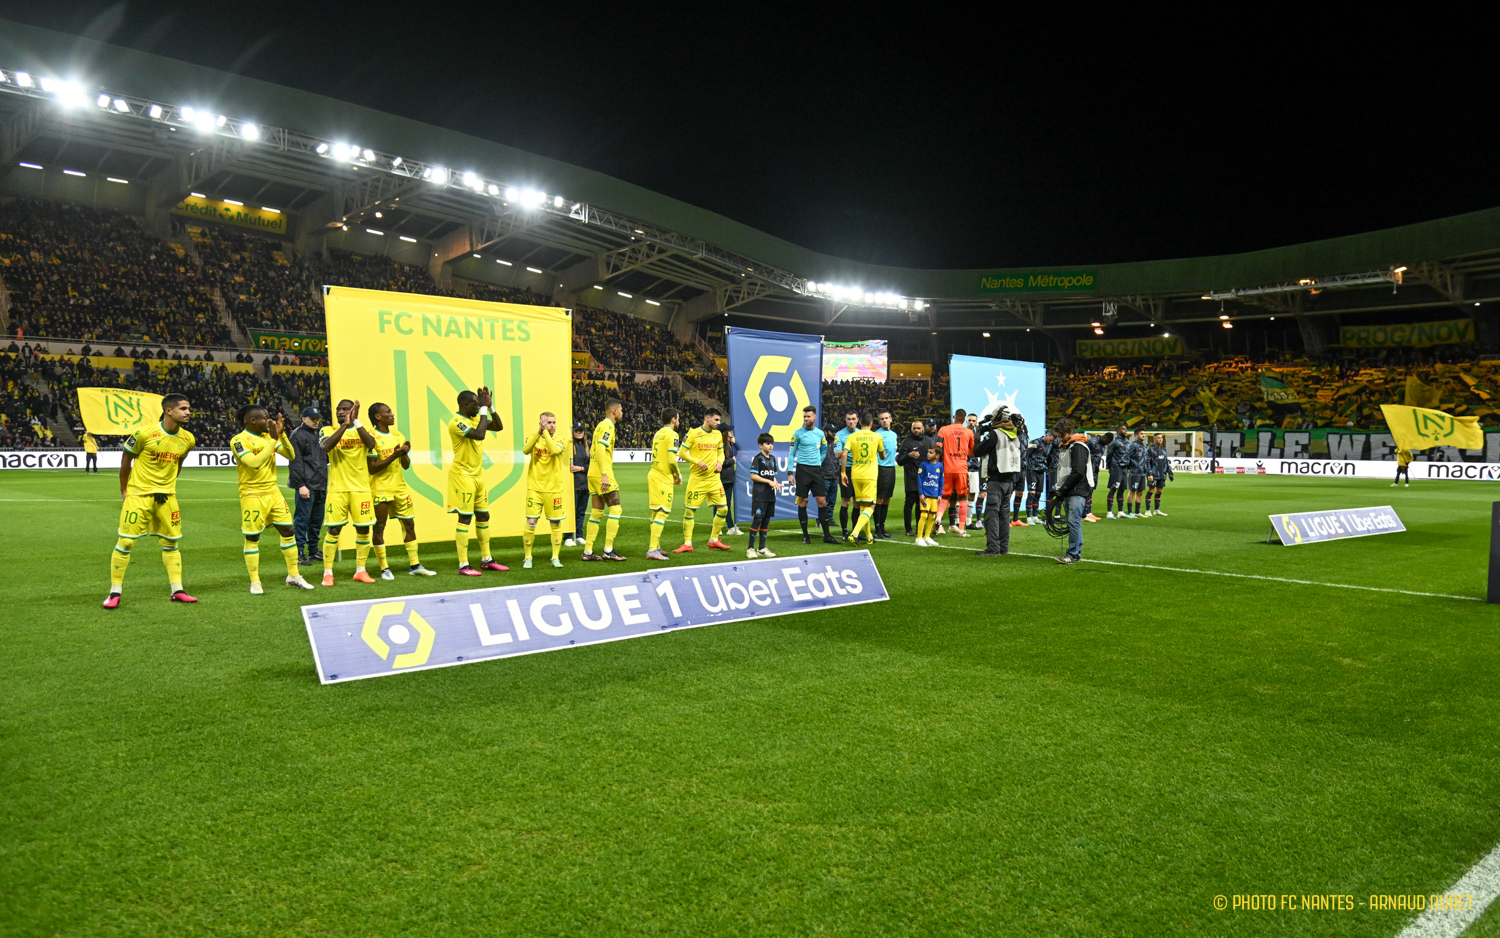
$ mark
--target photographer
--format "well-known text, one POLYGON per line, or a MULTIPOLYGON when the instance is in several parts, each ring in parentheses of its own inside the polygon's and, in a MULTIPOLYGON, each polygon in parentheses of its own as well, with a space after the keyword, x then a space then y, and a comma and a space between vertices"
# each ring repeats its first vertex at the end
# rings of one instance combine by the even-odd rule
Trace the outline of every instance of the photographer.
POLYGON ((1049 504, 1059 499, 1065 500, 1068 535, 1067 551, 1056 559, 1061 564, 1076 564, 1082 557, 1082 525, 1086 502, 1093 492, 1096 480, 1093 461, 1085 435, 1075 433, 1072 421, 1065 418, 1058 421, 1054 430, 1061 456, 1059 464, 1060 478, 1054 490, 1049 493, 1049 504))
POLYGON ((1000 556, 1008 553, 1010 532, 1009 516, 1011 496, 1022 469, 1021 453, 1026 446, 1025 424, 1019 413, 1012 412, 1003 405, 997 405, 998 413, 986 413, 986 419, 975 427, 978 440, 974 452, 979 462, 979 476, 985 486, 986 502, 984 507, 985 549, 974 552, 980 556, 1000 556))

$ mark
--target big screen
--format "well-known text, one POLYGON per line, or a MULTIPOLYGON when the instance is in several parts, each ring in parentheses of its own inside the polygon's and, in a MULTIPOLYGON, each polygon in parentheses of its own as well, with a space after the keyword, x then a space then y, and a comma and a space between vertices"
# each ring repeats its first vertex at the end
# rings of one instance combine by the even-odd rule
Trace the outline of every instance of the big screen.
POLYGON ((862 342, 847 343, 825 342, 822 363, 822 380, 840 380, 863 379, 884 383, 889 378, 887 340, 870 340, 862 342))

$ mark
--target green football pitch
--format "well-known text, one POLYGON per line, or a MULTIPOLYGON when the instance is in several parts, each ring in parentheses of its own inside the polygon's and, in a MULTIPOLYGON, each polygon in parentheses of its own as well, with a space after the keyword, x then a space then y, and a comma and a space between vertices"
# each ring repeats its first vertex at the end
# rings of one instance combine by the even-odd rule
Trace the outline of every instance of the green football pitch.
MULTIPOLYGON (((974 558, 980 537, 920 550, 903 538, 871 548, 891 601, 330 686, 319 686, 298 604, 470 586, 452 574, 452 544, 427 545, 422 558, 445 575, 360 586, 343 563, 338 588, 307 593, 282 588, 274 550, 262 559, 268 595, 247 595, 230 470, 190 470, 181 482, 187 586, 199 605, 170 605, 155 550, 138 550, 118 612, 101 611, 118 508, 116 476, 14 471, 0 477, 5 559, 0 868, 4 935, 893 935, 1396 935, 1415 913, 1371 907, 1371 898, 1441 895, 1500 842, 1500 641, 1484 596, 1492 489, 1479 482, 1428 482, 1395 491, 1383 482, 1184 476, 1166 491, 1168 517, 1088 524, 1083 565, 1052 563, 1060 544, 1039 528, 1015 529, 1010 558, 974 558), (1395 504, 1407 532, 1296 548, 1265 544, 1270 512, 1395 504), (1273 909, 1234 906, 1273 896, 1273 909)), ((568 548, 566 577, 644 568, 644 469, 624 468, 623 564, 582 565, 568 548)), ((474 583, 488 587, 557 573, 520 570, 518 538, 499 551, 512 570, 474 583)), ((804 547, 793 522, 778 522, 770 544, 781 555, 836 548, 804 547)), ((1500 936, 1500 913, 1492 909, 1467 934, 1500 936)))

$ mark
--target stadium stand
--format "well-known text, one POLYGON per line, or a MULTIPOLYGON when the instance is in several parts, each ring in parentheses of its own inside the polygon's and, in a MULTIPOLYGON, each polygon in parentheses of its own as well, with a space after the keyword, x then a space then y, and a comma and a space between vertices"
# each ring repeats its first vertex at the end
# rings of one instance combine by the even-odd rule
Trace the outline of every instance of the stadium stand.
POLYGON ((231 315, 243 330, 265 329, 319 334, 324 331, 323 303, 315 296, 314 276, 283 244, 229 230, 206 226, 188 228, 203 265, 203 274, 212 285, 219 288, 231 315))
POLYGON ((197 347, 230 345, 230 331, 220 322, 203 279, 181 248, 146 233, 133 218, 110 210, 68 204, 16 199, 0 206, 0 264, 11 301, 11 326, 33 335, 66 336, 94 340, 116 340, 134 337, 197 347))
POLYGON ((643 371, 683 371, 700 367, 693 353, 681 344, 666 330, 638 318, 610 310, 586 306, 575 308, 574 332, 595 361, 607 368, 630 368, 643 371))

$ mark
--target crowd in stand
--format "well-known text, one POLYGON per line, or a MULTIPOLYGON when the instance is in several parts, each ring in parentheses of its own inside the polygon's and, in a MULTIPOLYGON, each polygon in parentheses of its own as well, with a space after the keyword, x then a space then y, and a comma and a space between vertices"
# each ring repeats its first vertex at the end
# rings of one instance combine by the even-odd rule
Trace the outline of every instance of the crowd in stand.
POLYGON ((575 309, 573 330, 593 359, 604 367, 628 367, 643 371, 683 371, 695 366, 696 360, 692 352, 680 343, 664 328, 630 315, 596 307, 580 306, 575 309))
POLYGON ((247 332, 262 329, 296 332, 324 332, 323 304, 316 298, 314 278, 309 270, 279 243, 224 228, 206 226, 190 230, 205 278, 219 289, 228 310, 239 326, 247 332))
POLYGON ((0 354, 0 387, 5 392, 0 401, 0 448, 30 448, 58 445, 46 423, 59 411, 59 396, 55 388, 40 390, 31 379, 32 369, 17 356, 0 354))
POLYGON ((189 346, 231 345, 229 332, 220 320, 198 269, 176 247, 143 231, 133 218, 111 210, 68 204, 16 199, 0 205, 0 270, 10 295, 10 322, 27 334, 73 337, 98 341, 134 337, 189 346))

